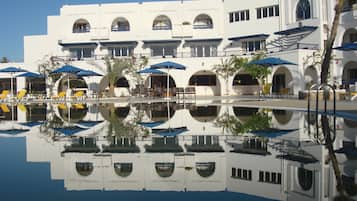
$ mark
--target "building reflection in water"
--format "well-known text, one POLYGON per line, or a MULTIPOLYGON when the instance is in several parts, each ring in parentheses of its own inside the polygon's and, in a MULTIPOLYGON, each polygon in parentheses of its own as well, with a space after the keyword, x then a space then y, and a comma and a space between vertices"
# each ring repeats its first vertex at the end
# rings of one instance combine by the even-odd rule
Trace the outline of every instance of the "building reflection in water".
MULTIPOLYGON (((13 111, 15 116, 4 114, 5 119, 0 123, 3 129, 27 129, 25 133, 11 135, 26 136, 27 162, 49 162, 51 169, 51 180, 64 180, 64 185, 67 190, 130 190, 139 191, 143 190, 154 191, 223 191, 236 192, 278 200, 332 200, 336 193, 336 181, 326 148, 315 136, 316 129, 306 129, 316 126, 316 116, 309 116, 302 112, 241 107, 194 105, 182 105, 175 103, 120 105, 113 104, 91 105, 35 105, 16 106, 13 111), (235 134, 223 132, 216 122, 221 116, 228 115, 238 124, 243 127, 252 122, 257 114, 263 114, 270 126, 265 129, 253 125, 244 129, 248 132, 235 134)), ((340 117, 337 121, 337 132, 334 144, 346 191, 351 196, 357 196, 357 153, 355 132, 357 121, 340 117)))

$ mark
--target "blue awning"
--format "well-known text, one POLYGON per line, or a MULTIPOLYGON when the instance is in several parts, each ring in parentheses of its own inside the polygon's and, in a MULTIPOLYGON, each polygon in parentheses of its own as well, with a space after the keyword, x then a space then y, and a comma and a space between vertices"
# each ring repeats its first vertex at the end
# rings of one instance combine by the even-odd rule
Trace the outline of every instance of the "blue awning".
POLYGON ((124 45, 131 46, 135 46, 139 43, 136 41, 103 41, 99 43, 103 46, 109 46, 124 45))
POLYGON ((36 73, 31 72, 28 72, 21 74, 15 77, 19 77, 34 78, 44 78, 44 75, 36 73))
POLYGON ((348 44, 344 44, 341 46, 333 48, 333 49, 343 51, 356 51, 357 49, 357 43, 346 43, 348 44))
POLYGON ((187 127, 178 127, 180 128, 176 128, 160 129, 152 129, 152 133, 155 134, 157 134, 163 136, 173 137, 183 133, 184 132, 188 131, 187 127))
POLYGON ((98 45, 97 42, 87 41, 89 42, 69 42, 65 43, 61 41, 60 41, 57 43, 63 47, 79 46, 96 46, 98 45))
POLYGON ((259 130, 251 131, 252 134, 257 135, 262 137, 275 138, 280 136, 285 135, 294 131, 299 130, 297 129, 290 129, 284 130, 272 128, 268 128, 270 129, 259 130))
POLYGON ((81 69, 77 67, 70 65, 66 65, 62 66, 62 67, 55 70, 50 73, 50 74, 61 73, 77 73, 83 70, 84 69, 81 69))
POLYGON ((0 73, 15 73, 28 72, 25 70, 20 68, 14 67, 5 67, 7 68, 0 69, 0 73))
POLYGON ((269 37, 269 34, 257 34, 253 35, 249 35, 237 37, 233 37, 227 39, 233 41, 238 41, 250 39, 265 39, 269 37))
POLYGON ((150 44, 165 43, 176 43, 174 44, 178 43, 181 43, 181 40, 144 40, 143 42, 146 44, 150 44))
POLYGON ((298 27, 285 30, 276 32, 273 34, 280 35, 289 35, 301 33, 306 32, 310 32, 314 31, 319 27, 315 26, 300 26, 302 27, 298 27))
POLYGON ((156 127, 164 123, 163 121, 158 121, 156 122, 138 122, 137 124, 141 125, 142 126, 150 128, 156 127))
POLYGON ((221 42, 222 40, 222 38, 207 38, 205 39, 187 39, 184 41, 188 43, 189 42, 221 42))

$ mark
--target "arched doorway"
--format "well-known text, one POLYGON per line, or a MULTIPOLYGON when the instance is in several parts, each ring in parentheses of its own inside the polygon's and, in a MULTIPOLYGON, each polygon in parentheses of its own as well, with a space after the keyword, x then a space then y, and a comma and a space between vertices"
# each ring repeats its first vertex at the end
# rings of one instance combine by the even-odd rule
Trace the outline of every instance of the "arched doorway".
POLYGON ((354 28, 349 28, 351 29, 347 29, 344 33, 342 42, 342 46, 344 44, 353 43, 357 41, 357 30, 354 28))
POLYGON ((217 118, 220 111, 220 107, 218 106, 195 106, 189 110, 191 116, 196 120, 200 122, 212 122, 217 118))
POLYGON ((207 96, 220 96, 221 94, 221 86, 218 79, 216 74, 212 72, 208 71, 199 71, 194 74, 194 76, 193 74, 189 80, 189 86, 195 87, 196 95, 207 96))
POLYGON ((355 84, 357 81, 357 62, 353 61, 349 62, 344 66, 342 78, 342 83, 344 86, 344 88, 350 88, 350 85, 355 85, 355 84))
POLYGON ((288 124, 291 120, 293 116, 293 112, 292 111, 282 110, 273 110, 272 112, 275 119, 280 125, 284 125, 288 124))
POLYGON ((305 89, 308 89, 313 85, 318 83, 318 73, 315 67, 311 66, 310 66, 306 68, 304 73, 305 89))
MULTIPOLYGON (((114 87, 114 95, 115 97, 122 96, 129 96, 130 94, 130 87, 128 79, 125 79, 127 78, 122 76, 120 77, 116 77, 114 87)), ((102 95, 108 96, 110 95, 109 93, 110 89, 109 88, 109 79, 107 75, 101 79, 101 80, 98 88, 102 95)))
POLYGON ((66 92, 68 87, 68 81, 69 83, 69 87, 71 90, 71 94, 69 95, 72 95, 77 92, 80 91, 82 91, 87 92, 88 88, 88 86, 86 82, 82 77, 78 77, 70 74, 63 77, 62 78, 59 82, 58 89, 58 93, 61 92, 66 92))
POLYGON ((286 67, 279 67, 275 72, 273 77, 272 84, 272 92, 276 94, 278 94, 285 93, 286 91, 290 94, 293 94, 293 81, 291 73, 286 67))
POLYGON ((233 88, 236 93, 242 95, 251 95, 258 94, 260 89, 259 86, 258 80, 257 79, 252 77, 250 74, 244 73, 239 73, 234 77, 233 84, 233 88))
MULTIPOLYGON (((151 92, 152 94, 150 95, 157 97, 161 97, 166 96, 167 86, 167 75, 150 75, 147 80, 146 82, 146 86, 150 86, 151 92)), ((174 89, 176 88, 176 84, 175 81, 171 75, 169 78, 169 90, 171 94, 169 95, 173 96, 177 95, 176 94, 174 89)))
POLYGON ((174 174, 175 164, 173 163, 155 163, 155 168, 157 173, 160 177, 165 178, 172 176, 173 172, 174 174))

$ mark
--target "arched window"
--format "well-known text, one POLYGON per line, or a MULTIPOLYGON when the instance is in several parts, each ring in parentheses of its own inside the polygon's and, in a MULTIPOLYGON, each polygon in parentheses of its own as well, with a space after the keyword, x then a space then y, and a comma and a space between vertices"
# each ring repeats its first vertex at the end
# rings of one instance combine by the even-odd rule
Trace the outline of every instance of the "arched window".
POLYGON ((127 79, 124 77, 122 77, 118 79, 115 86, 118 87, 129 88, 129 84, 127 79))
POLYGON ((79 175, 84 176, 88 176, 92 173, 94 168, 93 163, 87 163, 77 162, 76 165, 76 170, 79 175))
POLYGON ((198 174, 202 177, 206 177, 205 178, 210 176, 214 174, 215 170, 215 163, 213 162, 210 162, 206 163, 196 163, 196 170, 198 174))
POLYGON ((72 33, 85 33, 90 32, 90 25, 88 21, 84 19, 80 19, 78 20, 74 23, 72 31, 74 32, 72 33))
POLYGON ((129 22, 126 18, 120 17, 116 19, 115 19, 113 23, 112 22, 111 31, 115 32, 118 31, 130 31, 130 26, 129 22))
POLYGON ((197 16, 194 21, 193 28, 196 29, 212 29, 213 27, 213 22, 211 18, 211 17, 206 14, 201 14, 197 16))
POLYGON ((296 12, 296 19, 297 21, 301 20, 310 19, 311 17, 311 8, 309 0, 300 0, 297 5, 296 12))
POLYGON ((114 163, 114 169, 116 174, 121 177, 127 177, 132 173, 133 169, 133 164, 131 163, 114 163))
POLYGON ((161 16, 156 17, 153 23, 153 30, 170 30, 172 29, 172 25, 171 21, 168 17, 164 15, 159 15, 161 16))
POLYGON ((174 172, 175 164, 173 163, 155 163, 155 167, 157 174, 161 177, 165 178, 170 177, 173 173, 174 172))

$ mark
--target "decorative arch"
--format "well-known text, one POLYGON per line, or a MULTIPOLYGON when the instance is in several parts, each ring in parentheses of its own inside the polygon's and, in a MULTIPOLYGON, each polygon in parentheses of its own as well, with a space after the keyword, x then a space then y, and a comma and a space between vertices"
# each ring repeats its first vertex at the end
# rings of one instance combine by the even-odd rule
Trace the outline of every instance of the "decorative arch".
POLYGON ((154 19, 152 29, 155 30, 171 30, 172 28, 172 24, 170 18, 165 15, 161 15, 159 16, 154 19))
POLYGON ((242 122, 244 123, 245 122, 253 116, 257 114, 259 111, 259 109, 257 108, 238 107, 233 107, 233 111, 235 116, 242 122))
POLYGON ((303 191, 308 191, 312 188, 313 184, 313 175, 314 175, 312 171, 305 169, 301 167, 298 170, 298 182, 300 186, 303 191))
POLYGON ((194 86, 196 89, 196 94, 199 95, 210 95, 217 96, 221 95, 221 86, 219 80, 217 76, 214 72, 210 71, 202 70, 204 71, 199 71, 195 73, 190 77, 188 85, 190 86, 194 86))
POLYGON ((285 67, 279 67, 274 73, 272 83, 272 92, 276 94, 288 93, 293 94, 293 85, 292 87, 293 82, 293 78, 291 73, 289 69, 285 67))
POLYGON ((350 83, 351 84, 355 84, 357 81, 357 62, 355 61, 351 61, 347 63, 346 64, 343 69, 342 80, 342 84, 346 87, 344 88, 349 88, 350 83))
POLYGON ((72 122, 79 122, 84 119, 88 112, 88 107, 84 104, 75 104, 71 106, 71 107, 67 109, 67 107, 62 104, 59 104, 58 109, 59 109, 59 113, 63 120, 72 122))
POLYGON ((233 80, 232 87, 233 85, 233 90, 235 90, 237 94, 244 95, 251 95, 258 94, 260 90, 260 88, 258 80, 250 75, 250 74, 243 72, 238 72, 235 76, 233 80))
POLYGON ((316 69, 314 66, 310 66, 306 68, 304 72, 305 89, 309 89, 312 85, 317 84, 319 79, 317 70, 316 69))
POLYGON ((276 120, 280 125, 284 125, 288 124, 291 120, 293 116, 293 112, 292 111, 284 110, 273 110, 272 112, 274 117, 276 120))
POLYGON ((116 18, 113 22, 111 26, 111 31, 113 32, 130 31, 130 24, 128 20, 126 18, 122 17, 117 17, 119 18, 116 18))
POLYGON ((174 174, 175 164, 173 163, 155 163, 155 169, 157 173, 160 177, 165 178, 172 176, 173 172, 174 174))
POLYGON ((58 92, 64 92, 67 90, 68 86, 68 79, 69 81, 69 88, 71 89, 75 88, 76 90, 80 90, 81 88, 84 92, 85 91, 88 89, 88 86, 85 80, 81 77, 77 77, 74 75, 68 74, 70 75, 63 76, 61 80, 59 82, 58 88, 58 92))
POLYGON ((129 84, 128 80, 124 77, 119 77, 121 78, 118 78, 116 82, 115 87, 122 88, 128 88, 130 87, 129 84))
POLYGON ((88 20, 84 19, 78 19, 78 21, 77 19, 73 25, 72 32, 73 33, 85 33, 90 32, 91 28, 90 23, 89 24, 88 20))
POLYGON ((114 170, 117 175, 121 177, 127 177, 132 173, 133 169, 133 164, 131 163, 114 163, 114 170))
POLYGON ((206 178, 212 176, 215 172, 215 162, 209 162, 205 163, 196 163, 196 172, 202 177, 206 178))
POLYGON ((82 163, 84 162, 76 162, 75 166, 76 168, 76 172, 81 176, 86 177, 92 174, 92 173, 94 169, 93 163, 86 162, 82 163))
POLYGON ((311 5, 309 1, 310 0, 299 0, 299 1, 296 8, 296 21, 304 20, 312 18, 311 17, 311 5))
POLYGON ((353 28, 348 28, 350 29, 347 29, 344 33, 342 41, 342 45, 344 44, 353 43, 357 41, 357 29, 353 28))
POLYGON ((194 19, 193 28, 196 29, 212 29, 213 27, 213 21, 211 17, 209 15, 205 14, 201 14, 199 15, 194 19))
POLYGON ((200 122, 213 122, 218 116, 220 111, 220 107, 218 106, 198 106, 191 108, 189 111, 191 116, 196 120, 200 122))

